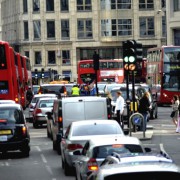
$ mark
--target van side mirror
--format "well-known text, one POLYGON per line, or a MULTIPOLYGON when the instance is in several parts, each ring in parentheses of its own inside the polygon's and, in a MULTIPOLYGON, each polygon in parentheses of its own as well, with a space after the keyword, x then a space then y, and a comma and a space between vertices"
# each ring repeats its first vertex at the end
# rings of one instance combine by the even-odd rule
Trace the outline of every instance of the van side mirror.
POLYGON ((151 152, 152 151, 151 148, 147 147, 143 148, 145 149, 145 152, 151 152))
POLYGON ((48 112, 46 113, 49 121, 50 120, 52 119, 52 112, 48 112))

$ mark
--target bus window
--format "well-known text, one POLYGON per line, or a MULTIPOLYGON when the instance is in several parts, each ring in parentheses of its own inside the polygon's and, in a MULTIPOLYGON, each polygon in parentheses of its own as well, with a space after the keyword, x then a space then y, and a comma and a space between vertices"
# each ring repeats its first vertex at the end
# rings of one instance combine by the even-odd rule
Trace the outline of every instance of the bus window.
POLYGON ((6 59, 5 50, 5 46, 4 45, 0 45, 0 69, 6 69, 7 67, 6 59))

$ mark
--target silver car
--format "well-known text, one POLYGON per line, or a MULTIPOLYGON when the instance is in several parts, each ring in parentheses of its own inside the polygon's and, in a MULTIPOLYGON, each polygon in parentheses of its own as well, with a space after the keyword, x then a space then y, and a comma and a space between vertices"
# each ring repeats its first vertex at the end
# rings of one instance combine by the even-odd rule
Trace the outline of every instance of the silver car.
POLYGON ((35 105, 40 98, 47 97, 57 97, 57 95, 55 94, 35 94, 32 99, 31 103, 29 105, 29 113, 27 117, 26 118, 31 122, 33 118, 33 113, 35 105))
POLYGON ((40 125, 47 124, 47 112, 51 112, 52 110, 54 101, 58 99, 55 97, 43 97, 45 98, 40 98, 36 104, 33 112, 33 127, 36 128, 37 128, 39 124, 40 125))
POLYGON ((60 146, 62 158, 62 167, 64 170, 65 175, 69 175, 74 171, 73 163, 76 159, 78 157, 72 153, 76 150, 82 150, 83 147, 87 140, 100 136, 103 138, 105 138, 111 135, 114 135, 125 136, 123 131, 119 124, 114 120, 110 120, 106 119, 108 120, 87 120, 75 121, 71 123, 68 127, 64 136, 61 141, 60 146))
MULTIPOLYGON (((111 158, 110 163, 105 165, 102 165, 99 169, 99 170, 93 172, 87 179, 90 180, 105 180, 103 179, 110 180, 125 179, 152 180, 161 180, 166 178, 164 177, 170 177, 173 179, 180 179, 180 169, 172 160, 165 157, 159 154, 142 154, 144 155, 136 154, 127 156, 129 155, 119 157, 115 157, 111 158)), ((109 158, 111 157, 106 157, 109 158)))
POLYGON ((104 160, 105 158, 115 152, 119 154, 134 153, 141 153, 150 152, 151 148, 145 148, 141 142, 138 138, 134 137, 124 136, 126 137, 118 136, 110 136, 112 137, 102 138, 94 138, 88 141, 87 141, 82 150, 82 152, 78 151, 78 150, 73 153, 77 155, 77 159, 74 163, 76 175, 76 179, 81 180, 85 180, 93 171, 97 171, 100 165, 104 160))

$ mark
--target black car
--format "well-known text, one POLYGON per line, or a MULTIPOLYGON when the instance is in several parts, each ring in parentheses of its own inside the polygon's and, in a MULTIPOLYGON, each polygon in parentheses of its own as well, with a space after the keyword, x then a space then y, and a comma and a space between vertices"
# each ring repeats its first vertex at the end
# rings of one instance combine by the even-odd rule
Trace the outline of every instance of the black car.
POLYGON ((29 156, 30 148, 30 137, 28 129, 21 105, 17 104, 0 104, 0 152, 5 153, 8 151, 13 151, 20 150, 26 158, 27 157, 29 156))

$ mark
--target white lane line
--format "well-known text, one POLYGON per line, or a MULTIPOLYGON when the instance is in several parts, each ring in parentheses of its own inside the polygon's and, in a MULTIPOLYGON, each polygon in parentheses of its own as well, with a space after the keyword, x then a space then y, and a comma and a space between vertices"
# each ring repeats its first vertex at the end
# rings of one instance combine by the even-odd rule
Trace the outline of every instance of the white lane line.
POLYGON ((44 155, 43 154, 39 155, 41 156, 43 162, 46 163, 47 163, 47 161, 44 155))
POLYGON ((37 151, 41 152, 41 150, 39 146, 35 146, 35 147, 37 150, 37 151))
POLYGON ((48 166, 46 166, 47 171, 52 175, 53 175, 52 169, 48 166))
POLYGON ((5 162, 5 166, 9 166, 9 163, 7 162, 5 162))

